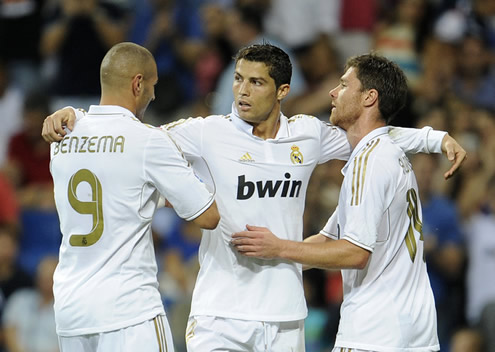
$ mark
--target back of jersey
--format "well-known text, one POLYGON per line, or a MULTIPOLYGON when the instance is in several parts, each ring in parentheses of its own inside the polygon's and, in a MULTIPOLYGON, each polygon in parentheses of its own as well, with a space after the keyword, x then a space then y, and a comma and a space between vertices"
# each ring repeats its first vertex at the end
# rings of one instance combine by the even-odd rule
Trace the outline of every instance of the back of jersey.
POLYGON ((212 196, 195 177, 175 145, 163 131, 142 124, 126 109, 115 106, 92 106, 87 115, 78 120, 72 133, 68 134, 60 143, 52 145, 52 158, 50 168, 54 181, 55 199, 63 236, 60 252, 60 261, 54 276, 55 311, 58 334, 64 336, 88 334, 115 330, 150 319, 163 312, 156 276, 157 270, 150 228, 150 223, 161 193, 172 203, 179 216, 190 220, 204 211, 213 201, 212 196))

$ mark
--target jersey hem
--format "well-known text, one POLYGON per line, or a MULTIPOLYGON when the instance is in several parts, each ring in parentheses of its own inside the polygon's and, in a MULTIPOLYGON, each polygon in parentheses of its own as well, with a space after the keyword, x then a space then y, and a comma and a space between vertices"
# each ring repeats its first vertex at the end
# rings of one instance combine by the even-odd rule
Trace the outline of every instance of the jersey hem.
POLYGON ((260 315, 248 315, 240 313, 238 314, 234 314, 230 312, 224 312, 202 311, 195 311, 191 310, 190 317, 199 316, 211 316, 224 318, 231 319, 253 321, 276 322, 286 322, 302 320, 307 317, 307 311, 296 315, 284 316, 260 315))
POLYGON ((385 352, 427 352, 440 351, 440 346, 437 344, 432 346, 420 347, 392 347, 382 346, 352 342, 340 341, 337 340, 335 344, 334 348, 346 348, 366 350, 370 351, 385 352))
POLYGON ((152 319, 159 315, 167 315, 163 309, 157 309, 146 315, 123 322, 120 322, 115 324, 98 327, 86 328, 70 329, 66 330, 57 328, 56 331, 59 336, 69 337, 92 334, 109 332, 118 330, 139 324, 152 319))
POLYGON ((371 252, 373 252, 373 248, 363 244, 359 242, 351 237, 347 236, 349 235, 343 235, 345 236, 341 238, 344 239, 362 248, 371 252))
POLYGON ((334 240, 339 240, 338 235, 335 235, 322 230, 319 233, 324 236, 334 240))

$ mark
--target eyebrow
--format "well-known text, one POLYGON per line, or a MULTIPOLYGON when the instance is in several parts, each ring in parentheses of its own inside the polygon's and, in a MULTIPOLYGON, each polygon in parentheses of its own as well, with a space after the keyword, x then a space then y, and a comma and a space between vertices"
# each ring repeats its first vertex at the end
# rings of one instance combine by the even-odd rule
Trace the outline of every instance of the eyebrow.
MULTIPOLYGON (((258 81, 268 82, 265 78, 261 77, 249 77, 250 80, 260 80, 258 81)), ((234 74, 240 76, 240 77, 245 78, 245 77, 241 75, 238 71, 234 71, 234 74)))

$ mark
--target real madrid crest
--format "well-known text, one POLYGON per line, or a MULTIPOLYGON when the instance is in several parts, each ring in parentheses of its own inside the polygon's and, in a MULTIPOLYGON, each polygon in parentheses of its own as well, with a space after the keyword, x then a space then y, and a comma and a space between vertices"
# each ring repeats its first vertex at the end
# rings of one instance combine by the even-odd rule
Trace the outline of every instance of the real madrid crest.
POLYGON ((293 164, 302 164, 303 162, 303 156, 301 152, 299 151, 299 147, 295 145, 294 144, 291 148, 292 151, 290 155, 291 160, 293 164))

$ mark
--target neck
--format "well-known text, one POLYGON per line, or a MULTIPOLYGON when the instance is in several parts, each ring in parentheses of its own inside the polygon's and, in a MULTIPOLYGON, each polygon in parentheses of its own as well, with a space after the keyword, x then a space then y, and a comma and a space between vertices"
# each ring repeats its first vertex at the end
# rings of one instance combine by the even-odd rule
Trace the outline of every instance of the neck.
POLYGON ((368 134, 372 131, 378 128, 386 126, 385 122, 381 119, 376 117, 370 116, 362 116, 357 119, 357 121, 346 130, 348 139, 351 146, 354 149, 359 142, 368 134))
POLYGON ((137 112, 136 105, 134 102, 134 99, 126 99, 125 97, 121 96, 106 95, 102 94, 100 101, 100 105, 110 105, 119 106, 125 108, 130 111, 131 111, 135 116, 137 112))
POLYGON ((280 127, 280 108, 277 108, 272 111, 267 119, 259 123, 250 123, 253 127, 253 135, 261 138, 265 140, 268 139, 274 139, 276 136, 280 127))

